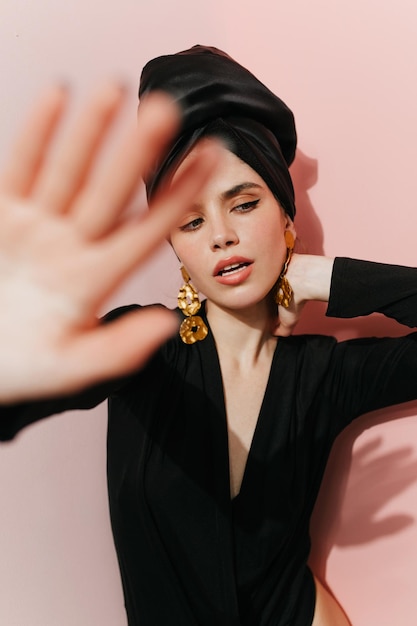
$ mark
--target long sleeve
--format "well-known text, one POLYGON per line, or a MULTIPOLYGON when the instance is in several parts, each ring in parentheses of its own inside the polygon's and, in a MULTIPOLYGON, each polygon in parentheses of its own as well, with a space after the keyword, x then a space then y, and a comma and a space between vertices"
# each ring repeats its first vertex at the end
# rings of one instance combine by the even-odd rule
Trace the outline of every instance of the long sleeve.
POLYGON ((408 267, 342 258, 336 258, 334 263, 329 302, 327 312, 328 316, 348 318, 367 315, 377 311, 410 327, 417 327, 417 269, 408 267))
MULTIPOLYGON (((24 402, 6 406, 0 404, 0 441, 10 440, 24 427, 41 419, 47 417, 70 410, 81 409, 89 409, 96 406, 125 384, 129 377, 108 381, 67 396, 36 401, 24 402)), ((101 319, 101 323, 109 323, 131 310, 139 308, 137 304, 114 309, 101 319)))
POLYGON ((28 425, 41 419, 47 417, 70 410, 79 409, 90 409, 99 404, 108 397, 113 390, 115 385, 113 381, 70 396, 52 399, 28 402, 4 406, 0 406, 0 440, 4 441, 11 440, 20 430, 28 425))
MULTIPOLYGON (((332 365, 332 374, 329 378, 328 392, 333 398, 334 405, 347 417, 351 419, 365 412, 417 398, 417 332, 400 337, 372 338, 362 338, 341 342, 335 348, 332 365)), ((335 260, 327 315, 342 318, 349 318, 379 312, 411 327, 417 326, 417 269, 392 265, 339 258, 335 260)))

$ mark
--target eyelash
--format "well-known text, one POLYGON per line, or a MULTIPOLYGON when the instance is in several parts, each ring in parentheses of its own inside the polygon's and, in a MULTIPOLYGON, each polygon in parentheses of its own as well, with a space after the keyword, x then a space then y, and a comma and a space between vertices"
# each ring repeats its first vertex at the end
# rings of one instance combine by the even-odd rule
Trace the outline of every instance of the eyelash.
POLYGON ((248 212, 252 209, 256 207, 260 200, 256 198, 256 200, 243 203, 242 204, 235 207, 234 206, 234 210, 238 210, 241 212, 248 212))
POLYGON ((194 231, 198 229, 202 222, 202 218, 196 218, 190 222, 180 227, 180 230, 184 232, 194 231))
MULTIPOLYGON (((257 206, 260 200, 259 198, 255 200, 243 203, 232 208, 232 210, 243 213, 249 212, 257 206)), ((198 230, 202 223, 203 218, 197 218, 180 227, 180 230, 184 232, 192 232, 198 230)))

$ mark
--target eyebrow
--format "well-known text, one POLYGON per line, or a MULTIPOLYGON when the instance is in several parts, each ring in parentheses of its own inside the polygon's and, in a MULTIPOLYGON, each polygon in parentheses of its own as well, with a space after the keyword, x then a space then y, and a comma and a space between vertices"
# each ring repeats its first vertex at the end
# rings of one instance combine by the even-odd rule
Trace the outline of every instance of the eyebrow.
MULTIPOLYGON (((252 189, 262 189, 262 185, 252 182, 244 182, 234 186, 230 189, 225 191, 220 194, 220 197, 223 201, 231 199, 244 191, 252 189)), ((195 209, 198 209, 202 206, 198 203, 195 203, 191 206, 195 209)))
POLYGON ((221 194, 221 198, 224 200, 230 199, 242 192, 251 189, 262 189, 261 185, 253 182, 246 182, 239 184, 226 191, 221 194))

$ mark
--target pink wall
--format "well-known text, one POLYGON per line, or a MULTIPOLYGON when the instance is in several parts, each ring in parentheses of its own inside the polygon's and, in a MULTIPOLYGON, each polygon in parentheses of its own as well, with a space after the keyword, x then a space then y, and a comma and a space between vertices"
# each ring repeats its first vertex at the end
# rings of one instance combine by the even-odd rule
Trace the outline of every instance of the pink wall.
MULTIPOLYGON (((120 76, 136 87, 140 68, 149 57, 200 43, 217 44, 250 68, 293 107, 298 124, 300 152, 293 169, 299 206, 298 229, 307 250, 415 265, 415 164, 417 160, 417 88, 415 78, 417 74, 417 6, 409 0, 353 0, 349 2, 299 0, 283 3, 275 0, 237 1, 202 3, 189 0, 166 1, 124 0, 110 4, 92 0, 75 4, 54 0, 3 0, 0 11, 2 96, 0 104, 0 158, 23 111, 38 89, 52 80, 70 80, 77 96, 85 94, 92 83, 106 76, 120 76)), ((105 407, 89 413, 51 419, 24 432, 15 443, 0 448, 0 488, 2 504, 0 515, 0 623, 10 626, 110 626, 126 624, 117 568, 108 521, 105 481, 105 407)), ((417 614, 414 585, 417 578, 417 404, 365 417, 343 434, 334 449, 314 521, 313 563, 341 599, 356 626, 415 626, 417 614)), ((146 275, 132 279, 115 302, 160 300, 173 306, 178 283, 176 265, 167 248, 149 266, 146 275)), ((309 307, 301 329, 335 333, 340 337, 398 331, 396 327, 377 318, 342 324, 323 319, 321 307, 309 307)), ((130 114, 136 114, 133 94, 130 114)))

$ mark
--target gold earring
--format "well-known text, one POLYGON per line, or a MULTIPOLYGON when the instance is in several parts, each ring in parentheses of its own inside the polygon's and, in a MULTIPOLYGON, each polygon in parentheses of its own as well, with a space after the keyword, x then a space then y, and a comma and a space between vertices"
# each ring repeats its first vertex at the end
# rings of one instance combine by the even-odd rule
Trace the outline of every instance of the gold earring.
POLYGON ((187 344, 193 344, 194 342, 204 340, 208 333, 208 329, 201 317, 194 315, 199 311, 201 304, 199 300, 198 293, 194 286, 190 282, 190 278, 186 269, 182 265, 181 272, 184 281, 184 285, 180 289, 178 295, 178 305, 186 317, 181 324, 179 332, 182 341, 187 344))
POLYGON ((281 272, 277 282, 277 286, 275 298, 275 302, 285 308, 289 307, 293 297, 293 290, 286 276, 287 271, 290 263, 294 246, 294 237, 291 231, 287 230, 284 234, 284 236, 287 248, 287 256, 281 272))

